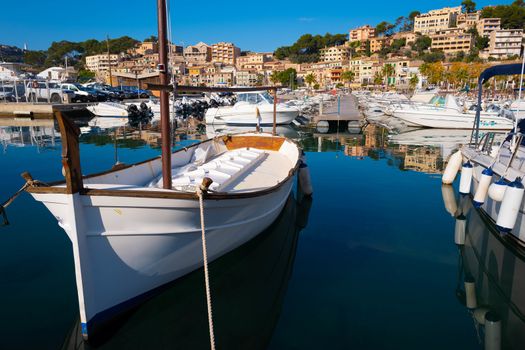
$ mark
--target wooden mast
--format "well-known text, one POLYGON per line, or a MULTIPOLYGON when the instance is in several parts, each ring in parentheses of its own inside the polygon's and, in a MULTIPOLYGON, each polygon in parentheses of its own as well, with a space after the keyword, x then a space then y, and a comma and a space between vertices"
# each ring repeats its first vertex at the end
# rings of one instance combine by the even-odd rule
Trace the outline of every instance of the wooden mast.
MULTIPOLYGON (((170 124, 168 90, 160 90, 160 103, 161 125, 162 151, 162 167, 163 189, 172 189, 171 162, 171 129, 170 124)), ((167 86, 169 81, 168 76, 168 59, 167 55, 168 51, 167 34, 166 0, 157 0, 158 22, 159 59, 159 65, 158 65, 160 85, 167 86)))

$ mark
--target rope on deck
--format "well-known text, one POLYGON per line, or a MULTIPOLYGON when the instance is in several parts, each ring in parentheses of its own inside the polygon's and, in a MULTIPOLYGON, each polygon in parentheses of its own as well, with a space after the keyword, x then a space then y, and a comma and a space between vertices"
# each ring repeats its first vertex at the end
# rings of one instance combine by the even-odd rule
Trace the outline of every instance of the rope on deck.
POLYGON ((205 178, 202 185, 198 186, 196 191, 199 199, 200 215, 201 225, 202 241, 203 261, 205 280, 206 294, 207 304, 208 318, 210 337, 210 346, 212 350, 215 350, 215 342, 213 321, 212 308, 211 293, 210 288, 208 267, 207 254, 207 249, 205 232, 204 207, 203 196, 203 192, 206 192, 211 182, 205 184, 206 178, 205 178))

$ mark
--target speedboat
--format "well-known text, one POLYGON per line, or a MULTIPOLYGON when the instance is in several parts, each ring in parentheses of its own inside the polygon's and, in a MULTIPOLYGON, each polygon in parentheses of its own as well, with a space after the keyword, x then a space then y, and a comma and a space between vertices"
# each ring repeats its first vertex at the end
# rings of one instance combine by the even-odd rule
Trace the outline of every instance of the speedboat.
MULTIPOLYGON (((431 103, 425 105, 411 104, 404 104, 392 110, 392 115, 412 126, 447 129, 471 129, 476 115, 473 111, 464 110, 457 102, 456 98, 451 95, 447 95, 443 101, 440 101, 438 96, 432 99, 431 103)), ((487 130, 510 130, 513 126, 513 121, 508 114, 490 112, 483 112, 479 123, 480 129, 487 130)))
MULTIPOLYGON (((274 101, 272 96, 267 92, 262 92, 245 92, 237 94, 237 102, 232 106, 223 106, 215 108, 209 108, 206 113, 205 120, 207 125, 223 124, 234 125, 271 125, 273 122, 273 117, 274 101)), ((299 115, 299 111, 296 107, 289 106, 283 103, 276 103, 276 125, 289 124, 299 115)))
POLYGON ((260 133, 246 133, 213 138, 171 153, 171 189, 164 189, 161 157, 130 165, 119 165, 105 172, 84 176, 81 172, 76 125, 57 113, 56 118, 61 128, 63 144, 63 161, 66 180, 45 184, 28 181, 31 185, 26 190, 38 201, 44 204, 67 234, 72 243, 82 332, 85 338, 122 312, 144 300, 170 282, 203 266, 203 253, 201 249, 201 209, 205 218, 205 225, 208 261, 212 261, 257 236, 277 218, 289 196, 301 161, 301 151, 296 143, 283 137, 260 133))
POLYGON ((99 102, 99 103, 92 105, 87 106, 86 109, 96 116, 103 117, 113 117, 117 118, 128 117, 128 112, 127 107, 125 104, 113 102, 99 102))

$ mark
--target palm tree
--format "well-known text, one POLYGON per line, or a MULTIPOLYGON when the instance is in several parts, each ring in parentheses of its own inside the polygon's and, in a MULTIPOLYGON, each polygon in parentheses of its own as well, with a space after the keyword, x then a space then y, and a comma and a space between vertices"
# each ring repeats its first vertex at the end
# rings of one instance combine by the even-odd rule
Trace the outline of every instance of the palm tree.
POLYGON ((315 75, 313 73, 309 73, 309 74, 305 76, 305 81, 309 87, 310 87, 318 82, 317 81, 315 75))
POLYGON ((378 72, 375 73, 373 81, 374 85, 381 85, 383 81, 383 77, 382 73, 378 71, 378 72))
POLYGON ((416 87, 419 82, 419 79, 417 75, 416 74, 412 74, 409 80, 409 86, 411 90, 415 90, 416 87))
POLYGON ((385 64, 382 70, 382 75, 384 76, 385 80, 385 86, 388 86, 389 84, 389 78, 393 76, 395 72, 394 70, 394 66, 391 64, 385 64))
POLYGON ((343 72, 342 72, 341 76, 341 80, 348 83, 349 84, 353 81, 355 77, 355 73, 353 71, 347 70, 343 72))

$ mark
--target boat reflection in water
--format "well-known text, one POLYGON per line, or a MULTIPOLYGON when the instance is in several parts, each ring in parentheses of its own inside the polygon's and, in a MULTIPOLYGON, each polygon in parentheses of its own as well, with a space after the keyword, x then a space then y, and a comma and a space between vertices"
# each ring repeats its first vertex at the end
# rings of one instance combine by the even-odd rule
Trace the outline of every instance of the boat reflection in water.
POLYGON ((487 349, 523 349, 525 342, 525 287, 525 249, 516 245, 515 241, 507 236, 502 236, 497 230, 493 221, 484 212, 473 208, 470 196, 463 196, 459 204, 455 204, 455 197, 452 187, 444 185, 443 190, 443 195, 447 211, 456 217, 456 222, 454 236, 459 249, 459 256, 458 277, 456 294, 461 303, 466 307, 473 320, 480 343, 487 349))
POLYGON ((55 130, 53 121, 30 120, 26 121, 4 119, 0 128, 0 140, 4 153, 7 151, 8 147, 13 147, 36 146, 37 152, 48 149, 52 149, 56 147, 56 142, 60 140, 60 133, 56 132, 55 130))
MULTIPOLYGON (((255 126, 236 126, 226 125, 206 125, 206 136, 209 138, 213 138, 217 136, 230 134, 251 132, 256 130, 255 126)), ((296 128, 291 125, 276 125, 276 134, 291 139, 297 139, 301 138, 301 134, 296 128)), ((273 129, 272 130, 272 126, 261 126, 262 132, 266 132, 271 133, 273 129)))
MULTIPOLYGON (((289 280, 292 273, 299 232, 306 227, 312 198, 304 198, 297 204, 292 194, 279 217, 266 231, 239 248, 210 264, 210 277, 214 317, 215 337, 217 348, 266 349, 278 320, 289 280)), ((145 349, 152 348, 210 349, 203 272, 199 269, 173 284, 170 288, 141 306, 125 319, 114 325, 111 331, 97 339, 91 339, 89 344, 83 342, 79 322, 77 321, 61 349, 145 349)))

